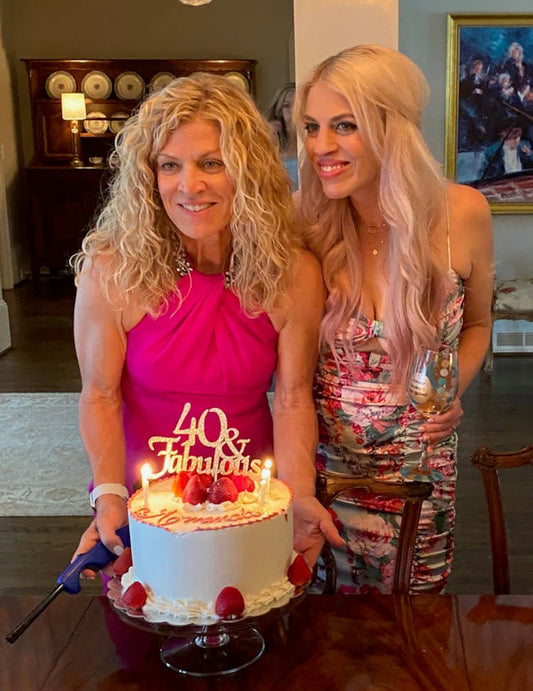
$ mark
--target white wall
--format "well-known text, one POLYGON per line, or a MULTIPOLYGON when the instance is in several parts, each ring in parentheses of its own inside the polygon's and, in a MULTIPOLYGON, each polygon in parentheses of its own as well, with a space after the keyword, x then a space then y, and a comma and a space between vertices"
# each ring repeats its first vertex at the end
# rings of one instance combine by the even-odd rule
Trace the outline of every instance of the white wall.
MULTIPOLYGON (((423 132, 433 153, 440 162, 444 163, 446 94, 446 25, 448 13, 473 13, 478 14, 503 13, 507 16, 513 13, 533 13, 533 4, 531 0, 463 0, 457 3, 446 0, 399 0, 399 49, 417 63, 424 72, 430 83, 432 94, 431 101, 423 120, 423 132)), ((501 278, 533 277, 533 214, 495 214, 493 218, 495 258, 497 275, 501 278)))

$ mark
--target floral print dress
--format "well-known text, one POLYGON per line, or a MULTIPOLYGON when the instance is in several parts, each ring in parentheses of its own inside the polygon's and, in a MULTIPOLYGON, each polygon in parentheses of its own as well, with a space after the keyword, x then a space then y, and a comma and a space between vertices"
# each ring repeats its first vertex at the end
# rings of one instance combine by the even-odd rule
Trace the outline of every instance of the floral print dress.
MULTIPOLYGON (((315 383, 315 395, 319 425, 319 443, 316 462, 318 468, 332 472, 362 474, 384 481, 402 481, 401 468, 408 465, 417 466, 420 461, 422 416, 412 405, 398 401, 390 386, 391 364, 388 354, 358 350, 358 344, 373 337, 384 338, 385 333, 382 321, 363 319, 351 319, 343 333, 339 333, 335 343, 336 358, 327 345, 322 348, 315 383), (352 351, 348 357, 346 343, 352 351)), ((338 573, 338 591, 348 593, 389 593, 392 588, 402 506, 401 500, 363 495, 354 491, 350 497, 335 501, 331 506, 335 522, 347 544, 347 549, 334 549, 338 573)), ((434 482, 435 488, 430 498, 423 503, 415 549, 410 592, 438 593, 443 591, 449 576, 453 552, 453 533, 455 514, 456 461, 457 437, 455 433, 439 443, 427 457, 427 465, 440 471, 443 480, 434 482)), ((442 344, 456 345, 462 325, 464 290, 460 277, 452 271, 454 285, 445 303, 439 325, 442 344)))

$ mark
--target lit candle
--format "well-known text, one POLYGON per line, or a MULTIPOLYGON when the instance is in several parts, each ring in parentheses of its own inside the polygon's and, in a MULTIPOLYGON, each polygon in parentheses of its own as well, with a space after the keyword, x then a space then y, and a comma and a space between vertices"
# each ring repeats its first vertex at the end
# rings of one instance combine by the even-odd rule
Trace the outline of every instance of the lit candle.
POLYGON ((264 472, 268 472, 263 469, 261 473, 260 487, 259 492, 259 503, 262 507, 264 505, 265 501, 266 484, 266 480, 264 477, 264 472))
POLYGON ((264 465, 263 469, 261 470, 260 493, 260 503, 262 506, 265 502, 265 500, 269 498, 270 489, 270 485, 271 471, 272 461, 267 460, 264 465))
POLYGON ((144 508, 147 509, 149 508, 148 502, 149 478, 152 472, 151 467, 149 463, 145 463, 141 468, 142 485, 144 504, 144 508))
MULTIPOLYGON (((266 480, 266 492, 268 498, 270 491, 270 486, 272 470, 273 463, 271 459, 266 459, 264 465, 264 471, 266 471, 264 475, 264 479, 266 480)), ((263 478, 263 472, 262 475, 263 478)))

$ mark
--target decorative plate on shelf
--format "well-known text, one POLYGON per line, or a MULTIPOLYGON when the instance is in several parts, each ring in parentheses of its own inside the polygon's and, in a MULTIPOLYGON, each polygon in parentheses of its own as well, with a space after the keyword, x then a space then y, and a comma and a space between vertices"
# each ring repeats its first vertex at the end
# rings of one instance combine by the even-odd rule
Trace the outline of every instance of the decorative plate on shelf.
POLYGON ((175 75, 169 72, 159 72, 152 77, 149 84, 149 88, 151 92, 155 92, 160 90, 164 88, 176 78, 175 75))
POLYGON ((224 76, 247 93, 249 92, 249 85, 247 80, 245 76, 241 73, 234 71, 225 74, 224 76))
POLYGON ((93 99, 107 99, 110 95, 112 91, 112 81, 105 72, 95 70, 86 74, 81 83, 81 87, 86 96, 93 99))
POLYGON ((55 71, 47 77, 45 84, 45 90, 50 98, 60 98, 62 93, 72 93, 76 91, 76 82, 74 77, 70 73, 63 71, 55 71))
POLYGON ((130 116, 127 112, 118 111, 112 114, 109 124, 109 129, 113 134, 117 134, 124 126, 126 121, 130 116))
POLYGON ((84 127, 86 131, 92 134, 97 135, 105 133, 107 130, 109 125, 109 121, 104 113, 97 111, 93 111, 87 114, 87 118, 84 122, 84 127))
POLYGON ((139 99, 144 95, 145 85, 143 78, 138 73, 129 71, 121 73, 115 80, 114 85, 115 92, 120 99, 139 99))

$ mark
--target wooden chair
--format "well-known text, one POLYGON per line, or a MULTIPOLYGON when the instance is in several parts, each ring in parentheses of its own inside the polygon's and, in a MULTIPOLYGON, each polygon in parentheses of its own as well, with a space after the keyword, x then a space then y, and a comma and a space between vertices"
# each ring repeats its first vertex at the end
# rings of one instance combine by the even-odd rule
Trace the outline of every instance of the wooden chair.
MULTIPOLYGON (((368 477, 359 477, 352 475, 332 474, 322 471, 317 471, 316 496, 327 509, 336 498, 355 489, 362 489, 370 494, 400 499, 404 500, 392 592, 396 594, 408 594, 419 519, 423 501, 429 497, 433 490, 433 484, 426 482, 397 482, 393 483, 375 480, 368 477)), ((337 576, 335 562, 330 546, 326 542, 321 555, 325 568, 326 578, 323 594, 335 593, 337 576)))
POLYGON ((500 469, 513 468, 528 465, 533 465, 533 444, 517 451, 511 452, 500 452, 492 451, 485 447, 478 447, 471 456, 470 461, 481 472, 483 480, 488 511, 493 573, 493 586, 495 594, 510 594, 509 560, 503 507, 498 473, 500 469))

